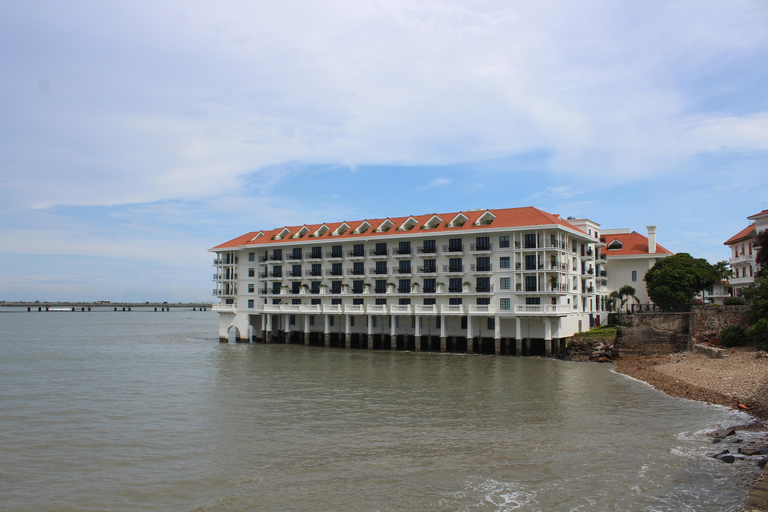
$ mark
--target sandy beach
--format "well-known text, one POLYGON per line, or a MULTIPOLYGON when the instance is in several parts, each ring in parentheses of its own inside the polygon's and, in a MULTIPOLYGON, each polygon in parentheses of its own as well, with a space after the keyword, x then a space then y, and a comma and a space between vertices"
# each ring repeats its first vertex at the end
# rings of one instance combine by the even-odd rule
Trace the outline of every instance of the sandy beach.
POLYGON ((723 405, 744 410, 764 421, 768 421, 768 357, 752 348, 737 347, 727 350, 727 358, 712 358, 706 355, 688 352, 656 357, 627 357, 615 359, 616 371, 643 381, 668 394, 679 397, 723 405))

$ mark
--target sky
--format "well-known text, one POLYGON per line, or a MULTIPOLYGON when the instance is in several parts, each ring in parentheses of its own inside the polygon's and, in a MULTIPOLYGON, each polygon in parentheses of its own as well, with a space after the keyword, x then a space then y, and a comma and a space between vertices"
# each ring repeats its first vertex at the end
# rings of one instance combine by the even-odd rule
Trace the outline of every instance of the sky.
POLYGON ((291 225, 531 205, 551 213, 595 220, 605 229, 628 228, 646 234, 646 225, 658 225, 657 241, 672 252, 686 252, 714 263, 730 256, 723 242, 749 224, 746 218, 768 207, 768 3, 762 0, 456 1, 174 1, 0 1, 0 300, 211 301, 214 255, 206 250, 246 232, 291 225))

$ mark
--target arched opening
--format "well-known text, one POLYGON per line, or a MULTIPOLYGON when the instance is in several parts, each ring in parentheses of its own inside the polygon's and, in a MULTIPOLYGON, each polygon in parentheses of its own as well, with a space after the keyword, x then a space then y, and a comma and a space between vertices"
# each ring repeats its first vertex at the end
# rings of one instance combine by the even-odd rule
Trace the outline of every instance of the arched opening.
POLYGON ((228 342, 231 343, 235 343, 239 340, 240 336, 240 334, 239 329, 235 326, 233 325, 228 328, 227 333, 228 342))

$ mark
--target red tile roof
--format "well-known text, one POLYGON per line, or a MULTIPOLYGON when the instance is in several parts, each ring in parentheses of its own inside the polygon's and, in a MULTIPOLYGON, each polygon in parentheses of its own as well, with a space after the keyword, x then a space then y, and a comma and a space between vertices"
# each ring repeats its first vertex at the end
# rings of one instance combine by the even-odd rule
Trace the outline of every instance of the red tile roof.
POLYGON ((767 209, 748 217, 746 218, 750 220, 755 220, 756 218, 768 215, 768 209, 767 209))
POLYGON ((241 246, 277 243, 291 243, 308 240, 341 240, 384 235, 416 233, 454 233, 487 228, 485 224, 474 226, 475 222, 488 212, 495 216, 491 228, 557 225, 586 234, 580 229, 572 225, 555 214, 551 214, 533 207, 522 207, 496 210, 481 210, 439 214, 430 214, 414 216, 392 217, 377 219, 366 219, 371 226, 365 233, 352 233, 365 221, 360 220, 347 223, 351 228, 341 235, 330 235, 342 222, 320 224, 278 227, 274 229, 248 233, 216 246, 210 250, 234 248, 241 246), (419 229, 436 215, 442 219, 440 226, 427 230, 419 229), (417 222, 413 229, 400 232, 394 231, 411 217, 417 222), (462 226, 446 227, 460 214, 468 218, 462 226), (386 219, 394 223, 388 232, 374 232, 386 219), (309 233, 300 239, 290 238, 305 226, 309 229, 309 233), (324 225, 330 229, 319 237, 308 237, 324 225), (291 235, 278 240, 273 238, 287 228, 291 235), (262 237, 255 238, 258 233, 263 233, 262 237))
MULTIPOLYGON (((609 257, 614 256, 624 256, 645 255, 649 254, 649 245, 647 237, 634 231, 630 233, 610 234, 604 235, 605 239, 606 247, 601 250, 601 254, 605 254, 609 257), (609 250, 608 246, 617 239, 622 245, 622 249, 613 249, 609 250)), ((657 243, 655 254, 667 254, 672 255, 673 253, 657 243)))
POLYGON ((741 231, 726 241, 723 245, 729 245, 751 238, 755 237, 755 224, 751 224, 751 225, 741 231))

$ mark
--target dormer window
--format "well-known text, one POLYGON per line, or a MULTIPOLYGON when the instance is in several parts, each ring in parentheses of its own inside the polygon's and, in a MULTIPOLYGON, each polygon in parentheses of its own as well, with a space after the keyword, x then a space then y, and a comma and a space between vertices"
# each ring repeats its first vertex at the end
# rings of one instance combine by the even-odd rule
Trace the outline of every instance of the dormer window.
POLYGON ((305 235, 309 233, 309 229, 305 226, 304 226, 298 230, 293 236, 293 238, 301 238, 305 236, 305 235))
POLYGON ((275 240, 280 240, 284 238, 289 235, 290 235, 290 230, 286 227, 285 227, 275 236, 275 240))
POLYGON ((455 217, 448 223, 448 227, 460 227, 464 225, 468 219, 469 218, 465 215, 461 213, 460 213, 455 217))
POLYGON ((354 231, 355 234, 361 234, 366 232, 371 226, 369 222, 365 221, 364 220, 354 231))
POLYGON ((434 215, 421 227, 424 229, 434 229, 440 226, 440 225, 443 221, 442 220, 439 216, 435 215, 434 215))
POLYGON ((376 232, 386 232, 394 226, 394 224, 390 219, 386 219, 376 230, 376 232))
POLYGON ((490 225, 493 221, 495 219, 495 215, 489 211, 486 211, 481 215, 475 223, 474 225, 490 225))
POLYGON ((323 224, 312 234, 312 236, 317 237, 319 237, 328 232, 330 228, 327 225, 323 224))
POLYGON ((332 236, 336 236, 341 235, 347 231, 350 227, 346 222, 343 222, 340 226, 333 231, 332 236))
POLYGON ((398 229, 398 231, 404 231, 413 229, 418 223, 413 217, 409 217, 398 229))
POLYGON ((606 249, 609 250, 618 250, 622 249, 623 245, 618 239, 615 239, 607 245, 606 249))

